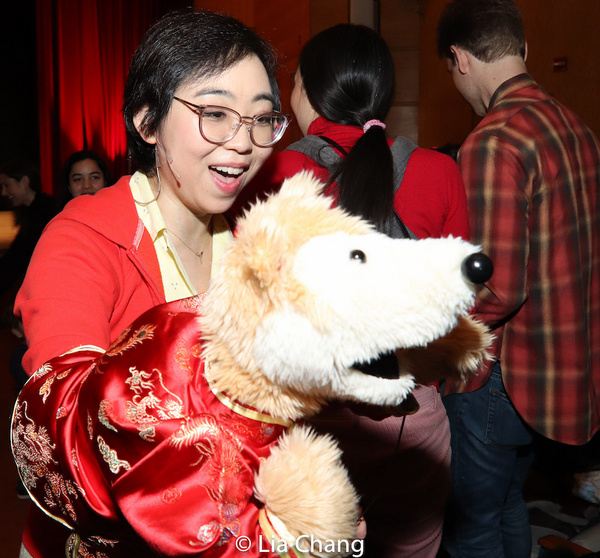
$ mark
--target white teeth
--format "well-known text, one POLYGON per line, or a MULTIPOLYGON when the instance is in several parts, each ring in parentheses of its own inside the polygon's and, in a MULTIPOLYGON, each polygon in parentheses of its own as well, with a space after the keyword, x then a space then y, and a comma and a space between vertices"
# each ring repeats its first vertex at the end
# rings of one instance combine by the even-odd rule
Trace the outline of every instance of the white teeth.
POLYGON ((244 171, 244 169, 240 168, 229 167, 223 166, 214 166, 213 168, 218 172, 230 175, 237 176, 241 175, 244 171))

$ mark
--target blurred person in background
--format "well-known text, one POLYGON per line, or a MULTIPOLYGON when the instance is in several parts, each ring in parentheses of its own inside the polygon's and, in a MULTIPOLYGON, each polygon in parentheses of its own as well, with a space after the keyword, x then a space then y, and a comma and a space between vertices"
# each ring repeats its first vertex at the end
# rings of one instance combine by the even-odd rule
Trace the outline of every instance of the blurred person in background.
POLYGON ((42 187, 39 169, 33 162, 23 159, 16 159, 0 163, 0 194, 8 200, 15 213, 16 223, 20 229, 7 251, 0 258, 0 295, 2 299, 2 324, 14 326, 12 311, 15 295, 21 284, 36 245, 47 223, 56 215, 57 209, 55 200, 50 196, 42 192, 42 187))
POLYGON ((61 199, 63 206, 72 199, 82 195, 91 195, 96 193, 101 189, 112 184, 112 178, 107 165, 103 158, 94 151, 88 150, 82 150, 74 153, 66 160, 61 171, 60 187, 61 195, 61 199))
MULTIPOLYGON (((384 121, 393 101, 395 81, 394 63, 388 45, 375 31, 362 25, 342 24, 327 29, 310 39, 302 49, 291 98, 291 106, 304 137, 267 161, 247 191, 239 198, 241 207, 252 201, 252 196, 261 196, 278 188, 283 180, 303 170, 311 170, 325 185, 325 193, 331 196, 332 202, 370 221, 379 231, 394 237, 468 237, 468 218, 465 192, 457 165, 450 157, 432 150, 420 148, 406 137, 387 138, 384 121)), ((343 450, 343 459, 360 494, 367 527, 364 556, 371 558, 435 558, 441 541, 445 505, 450 489, 450 435, 447 417, 436 385, 420 385, 413 391, 414 399, 398 408, 381 410, 366 405, 334 404, 309 421, 318 430, 333 434, 343 450)), ((370 363, 369 372, 378 376, 398 375, 398 364, 394 358, 370 363)))

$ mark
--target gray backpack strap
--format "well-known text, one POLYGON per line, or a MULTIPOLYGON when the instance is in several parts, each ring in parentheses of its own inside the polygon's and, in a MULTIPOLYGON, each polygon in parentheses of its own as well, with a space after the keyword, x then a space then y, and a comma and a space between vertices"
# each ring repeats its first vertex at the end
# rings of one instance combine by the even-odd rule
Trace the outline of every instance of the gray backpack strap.
MULTIPOLYGON (((413 152, 417 149, 417 145, 409 139, 403 136, 398 136, 390 147, 392 154, 394 166, 394 196, 398 191, 401 184, 410 158, 413 152)), ((417 239, 417 237, 402 221, 396 212, 398 218, 394 220, 392 227, 392 236, 395 238, 406 238, 408 232, 408 237, 412 239, 417 239)))
POLYGON ((398 136, 390 147, 392 154, 394 165, 394 193, 396 194, 401 184, 411 155, 418 146, 408 138, 402 136, 398 136))
MULTIPOLYGON (((311 159, 326 168, 331 175, 334 171, 335 167, 339 161, 340 156, 330 144, 325 140, 318 136, 312 135, 307 135, 287 147, 286 150, 295 151, 305 154, 311 159)), ((392 154, 394 166, 394 194, 395 196, 401 184, 410 157, 413 152, 418 146, 406 137, 398 136, 390 147, 392 154)), ((404 224, 398 214, 395 212, 397 219, 393 220, 392 231, 392 237, 397 238, 406 238, 417 239, 416 235, 404 224)))
POLYGON ((295 151, 305 154, 311 159, 326 168, 331 175, 336 164, 339 162, 340 156, 329 143, 318 136, 314 135, 307 135, 287 147, 286 150, 295 151))

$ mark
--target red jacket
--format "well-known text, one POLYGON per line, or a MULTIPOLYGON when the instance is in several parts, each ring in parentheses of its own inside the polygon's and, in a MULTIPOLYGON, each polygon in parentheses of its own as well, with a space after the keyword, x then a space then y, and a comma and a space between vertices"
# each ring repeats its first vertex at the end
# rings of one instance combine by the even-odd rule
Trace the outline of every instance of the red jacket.
POLYGON ((36 247, 25 280, 16 300, 15 312, 23 321, 29 347, 22 363, 29 375, 50 359, 78 346, 94 345, 104 349, 141 313, 165 301, 160 270, 152 240, 138 216, 129 185, 129 177, 124 177, 112 187, 103 189, 93 196, 81 196, 75 199, 48 225, 36 247))
MULTIPOLYGON (((29 375, 52 358, 80 345, 94 345, 105 349, 143 312, 165 301, 159 265, 151 238, 138 216, 129 186, 129 177, 123 177, 116 185, 103 189, 93 196, 81 196, 75 199, 48 225, 36 247, 25 280, 16 300, 15 313, 22 318, 29 348, 22 363, 29 375)), ((22 538, 27 549, 34 557, 62 556, 68 531, 33 506, 22 538)))

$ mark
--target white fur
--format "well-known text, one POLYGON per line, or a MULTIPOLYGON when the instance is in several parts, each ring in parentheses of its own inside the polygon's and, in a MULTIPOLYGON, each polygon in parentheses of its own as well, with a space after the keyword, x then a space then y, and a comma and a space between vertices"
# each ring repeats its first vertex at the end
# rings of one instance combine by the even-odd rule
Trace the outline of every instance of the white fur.
POLYGON ((293 270, 294 276, 312 295, 315 304, 309 309, 297 307, 291 303, 265 317, 255 336, 254 357, 261 371, 275 383, 305 390, 310 386, 326 396, 337 396, 380 404, 395 404, 401 402, 414 385, 410 377, 402 377, 398 380, 385 380, 365 375, 349 368, 356 362, 367 362, 382 352, 408 347, 422 346, 444 335, 455 326, 458 316, 467 313, 474 300, 474 286, 463 277, 461 267, 463 260, 479 249, 460 239, 395 240, 375 232, 364 235, 352 235, 339 232, 313 238, 300 247, 296 255, 293 270))

